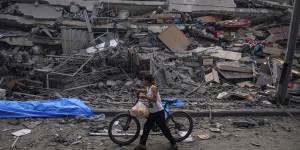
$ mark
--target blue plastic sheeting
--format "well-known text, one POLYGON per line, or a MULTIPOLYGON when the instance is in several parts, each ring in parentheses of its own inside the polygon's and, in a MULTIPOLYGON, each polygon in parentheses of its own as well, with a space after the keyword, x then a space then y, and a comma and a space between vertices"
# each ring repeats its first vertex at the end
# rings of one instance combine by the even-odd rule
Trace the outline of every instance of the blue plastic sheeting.
POLYGON ((184 104, 183 100, 176 98, 172 99, 171 101, 166 99, 162 99, 162 105, 164 109, 165 113, 165 117, 167 118, 170 111, 170 106, 177 107, 182 107, 184 104))
POLYGON ((16 101, 0 100, 0 118, 14 118, 35 117, 52 117, 73 116, 80 116, 89 117, 94 115, 91 109, 83 103, 80 99, 76 98, 58 98, 60 99, 55 99, 36 101, 16 101))

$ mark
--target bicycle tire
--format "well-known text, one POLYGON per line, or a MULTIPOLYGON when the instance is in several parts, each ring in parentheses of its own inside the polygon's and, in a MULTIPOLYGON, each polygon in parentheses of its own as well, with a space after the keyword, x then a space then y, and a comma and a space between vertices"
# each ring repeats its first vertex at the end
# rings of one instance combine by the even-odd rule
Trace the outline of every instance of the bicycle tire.
POLYGON ((175 138, 173 135, 175 142, 180 142, 184 140, 189 137, 192 132, 193 128, 193 120, 191 116, 185 112, 181 111, 177 111, 172 113, 167 117, 167 125, 170 129, 169 124, 171 120, 169 120, 173 117, 180 116, 184 117, 188 119, 189 125, 188 130, 185 136, 179 138, 175 138))
POLYGON ((123 114, 119 114, 113 118, 109 125, 108 132, 108 134, 110 138, 112 141, 120 146, 125 146, 130 144, 135 141, 138 137, 140 133, 140 128, 141 128, 139 120, 135 117, 130 115, 131 114, 125 113, 121 113, 123 114), (121 118, 123 118, 124 117, 133 119, 130 121, 134 121, 135 122, 137 126, 137 130, 135 134, 132 138, 127 141, 120 141, 115 138, 113 134, 112 128, 115 122, 116 121, 121 118))

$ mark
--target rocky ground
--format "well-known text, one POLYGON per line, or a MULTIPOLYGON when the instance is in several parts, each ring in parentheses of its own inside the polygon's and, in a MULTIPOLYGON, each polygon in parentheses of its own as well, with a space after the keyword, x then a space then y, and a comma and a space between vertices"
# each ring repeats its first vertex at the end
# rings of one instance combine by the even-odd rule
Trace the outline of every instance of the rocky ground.
MULTIPOLYGON (((192 134, 193 136, 193 141, 178 143, 180 150, 215 150, 219 149, 226 150, 284 150, 296 150, 300 149, 300 126, 299 117, 241 117, 214 118, 211 122, 206 116, 202 118, 194 118, 195 126, 192 134), (238 127, 232 123, 236 121, 244 121, 248 122, 247 127, 238 127), (212 132, 210 128, 216 128, 221 129, 217 132, 212 132)), ((76 118, 55 118, 51 119, 12 119, 0 120, 0 150, 14 149, 43 150, 93 150, 118 150, 122 149, 129 150, 137 145, 137 141, 131 145, 120 148, 116 144, 112 143, 108 136, 90 136, 89 133, 94 132, 100 132, 106 129, 111 118, 105 118, 105 120, 99 121, 76 118), (31 133, 19 137, 17 141, 15 136, 10 134, 21 129, 30 129, 31 133), (12 146, 15 140, 16 141, 13 147, 12 146)), ((152 135, 149 139, 148 144, 148 150, 167 149, 168 143, 164 137, 156 135, 152 135)))

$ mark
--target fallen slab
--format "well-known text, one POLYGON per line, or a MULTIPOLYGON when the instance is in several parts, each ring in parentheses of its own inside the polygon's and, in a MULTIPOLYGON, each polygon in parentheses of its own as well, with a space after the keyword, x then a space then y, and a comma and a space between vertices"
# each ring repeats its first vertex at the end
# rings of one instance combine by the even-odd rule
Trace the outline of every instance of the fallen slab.
POLYGON ((160 34, 158 37, 165 45, 173 51, 176 52, 182 52, 187 50, 189 45, 191 44, 190 40, 185 36, 183 32, 179 30, 176 26, 171 26, 166 29, 166 30, 161 33, 160 34))

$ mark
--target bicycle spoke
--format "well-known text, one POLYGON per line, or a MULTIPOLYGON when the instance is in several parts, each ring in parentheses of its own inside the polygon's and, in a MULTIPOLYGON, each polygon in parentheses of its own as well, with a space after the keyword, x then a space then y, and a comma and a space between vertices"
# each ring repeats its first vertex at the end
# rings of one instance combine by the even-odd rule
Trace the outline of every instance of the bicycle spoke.
POLYGON ((131 120, 131 118, 121 118, 113 123, 112 132, 113 136, 117 139, 116 140, 123 142, 121 141, 126 141, 134 136, 136 132, 137 128, 137 126, 134 121, 131 120))
POLYGON ((177 140, 180 141, 184 139, 190 134, 189 130, 191 129, 191 123, 189 117, 182 113, 177 113, 173 114, 172 114, 168 120, 168 126, 172 135, 176 141, 177 140))

